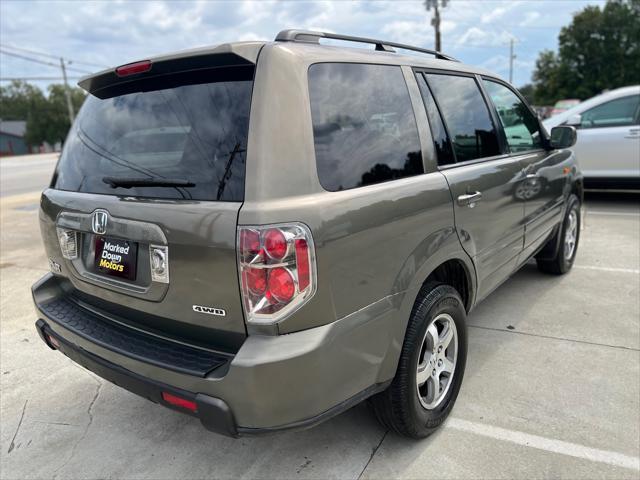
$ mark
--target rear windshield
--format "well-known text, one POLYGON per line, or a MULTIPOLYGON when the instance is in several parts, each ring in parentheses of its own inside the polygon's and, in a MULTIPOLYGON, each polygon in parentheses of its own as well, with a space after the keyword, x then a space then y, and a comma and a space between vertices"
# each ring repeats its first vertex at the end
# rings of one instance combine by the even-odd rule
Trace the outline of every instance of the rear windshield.
POLYGON ((220 81, 215 81, 215 76, 207 75, 207 83, 193 83, 150 91, 144 91, 103 99, 90 95, 85 102, 68 137, 52 183, 53 187, 62 190, 99 194, 170 199, 187 199, 213 201, 242 201, 244 196, 245 158, 248 132, 253 70, 245 68, 241 75, 234 75, 231 82, 228 74, 220 81), (153 186, 138 186, 134 184, 153 181, 153 186), (174 185, 162 185, 163 181, 174 185))

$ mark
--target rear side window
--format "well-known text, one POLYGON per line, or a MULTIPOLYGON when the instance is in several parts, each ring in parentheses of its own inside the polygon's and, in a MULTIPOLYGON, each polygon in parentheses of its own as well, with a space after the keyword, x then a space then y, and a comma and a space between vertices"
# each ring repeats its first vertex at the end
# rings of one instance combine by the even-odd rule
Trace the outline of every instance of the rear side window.
POLYGON ((427 112, 430 128, 436 150, 438 165, 446 165, 455 163, 455 160, 450 142, 448 136, 432 94, 422 73, 417 73, 417 80, 427 112))
POLYGON ((424 173, 416 123, 407 87, 400 67, 394 66, 338 63, 313 64, 309 69, 309 88, 317 168, 320 183, 327 191, 338 191, 408 177, 424 173))
POLYGON ((632 95, 613 100, 593 108, 582 113, 581 128, 600 128, 632 125, 637 122, 636 116, 640 103, 640 95, 632 95))
POLYGON ((483 80, 484 86, 496 109, 504 130, 509 147, 511 152, 521 152, 542 148, 539 130, 539 123, 537 119, 529 109, 511 89, 499 83, 487 80, 483 80))
POLYGON ((474 78, 470 77, 439 74, 426 74, 427 80, 439 107, 452 141, 457 163, 497 155, 501 154, 496 130, 491 119, 488 108, 474 78))
POLYGON ((253 68, 246 68, 231 81, 228 74, 222 82, 209 75, 210 83, 187 84, 165 89, 137 92, 105 99, 89 95, 68 137, 54 177, 53 187, 62 190, 100 194, 110 194, 151 198, 204 200, 215 201, 242 201, 244 196, 245 158, 252 87, 253 68), (104 179, 172 181, 177 180, 190 186, 114 186, 104 179))

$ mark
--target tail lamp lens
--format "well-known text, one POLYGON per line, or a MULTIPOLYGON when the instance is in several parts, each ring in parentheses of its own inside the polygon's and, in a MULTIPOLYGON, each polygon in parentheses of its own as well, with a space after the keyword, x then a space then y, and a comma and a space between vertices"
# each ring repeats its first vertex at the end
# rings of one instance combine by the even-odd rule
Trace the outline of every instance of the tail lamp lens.
POLYGON ((265 293, 267 286, 267 273, 266 269, 258 268, 247 268, 245 273, 246 277, 247 285, 250 292, 255 295, 260 295, 265 293))
POLYGON ((305 225, 297 223, 290 223, 274 226, 238 227, 238 254, 241 289, 247 323, 262 324, 271 324, 282 320, 298 309, 314 295, 316 287, 316 272, 314 247, 311 232, 305 225))
POLYGON ((264 247, 267 254, 274 259, 279 260, 284 258, 288 249, 288 243, 283 232, 279 229, 273 228, 266 231, 264 235, 264 247))
POLYGON ((57 234, 61 251, 64 258, 71 260, 78 258, 77 232, 72 230, 57 228, 57 234))
POLYGON ((270 270, 268 284, 269 292, 275 301, 282 303, 288 302, 294 297, 296 286, 294 278, 288 270, 281 267, 270 270))
POLYGON ((150 245, 149 250, 151 273, 151 278, 153 282, 169 283, 169 254, 167 246, 150 245))

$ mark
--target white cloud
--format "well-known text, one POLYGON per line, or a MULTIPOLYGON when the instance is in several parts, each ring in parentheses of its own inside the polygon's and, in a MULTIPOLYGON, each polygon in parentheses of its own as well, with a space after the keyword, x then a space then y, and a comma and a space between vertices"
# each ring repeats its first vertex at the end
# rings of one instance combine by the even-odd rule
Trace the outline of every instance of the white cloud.
MULTIPOLYGON (((210 44, 239 40, 272 40, 281 29, 294 28, 319 29, 359 36, 382 38, 428 48, 434 47, 434 32, 430 22, 432 13, 425 10, 422 0, 340 1, 279 1, 275 0, 231 2, 199 0, 195 1, 90 1, 0 1, 0 42, 6 44, 64 56, 76 60, 105 65, 117 65, 153 55, 210 44)), ((443 50, 468 63, 479 65, 490 64, 500 68, 501 62, 494 58, 507 52, 510 35, 518 37, 517 51, 519 58, 534 59, 541 48, 555 48, 559 27, 571 21, 571 14, 596 0, 578 0, 566 2, 492 0, 474 1, 453 0, 443 11, 441 27, 443 50)), ((0 54, 0 65, 3 77, 60 75, 56 68, 31 63, 0 54)), ((528 82, 532 66, 518 65, 518 78, 528 82)))
POLYGON ((478 27, 471 27, 464 32, 456 43, 459 45, 480 46, 499 46, 508 44, 512 36, 507 32, 503 30, 499 31, 487 29, 482 29, 478 27))
POLYGON ((518 24, 521 26, 528 26, 535 25, 538 20, 541 16, 540 12, 536 11, 530 11, 525 14, 524 19, 518 24))

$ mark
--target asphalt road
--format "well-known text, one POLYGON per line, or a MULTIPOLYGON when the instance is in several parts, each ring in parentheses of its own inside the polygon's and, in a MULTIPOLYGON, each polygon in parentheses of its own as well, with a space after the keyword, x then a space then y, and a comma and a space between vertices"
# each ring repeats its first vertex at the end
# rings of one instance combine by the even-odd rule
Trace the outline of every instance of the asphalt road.
POLYGON ((640 478, 640 197, 632 195, 588 195, 584 227, 574 270, 562 277, 543 275, 532 264, 524 267, 469 315, 469 352, 465 378, 457 404, 443 429, 424 441, 409 441, 381 428, 364 403, 311 430, 259 438, 228 439, 205 431, 197 420, 153 404, 99 378, 44 345, 35 331, 29 286, 48 270, 37 227, 37 193, 3 197, 0 213, 0 476, 4 479, 45 478, 364 478, 524 478, 640 478))
POLYGON ((0 197, 3 197, 31 192, 37 190, 43 190, 49 183, 59 155, 57 152, 51 154, 29 155, 17 157, 10 157, 0 158, 0 197))

